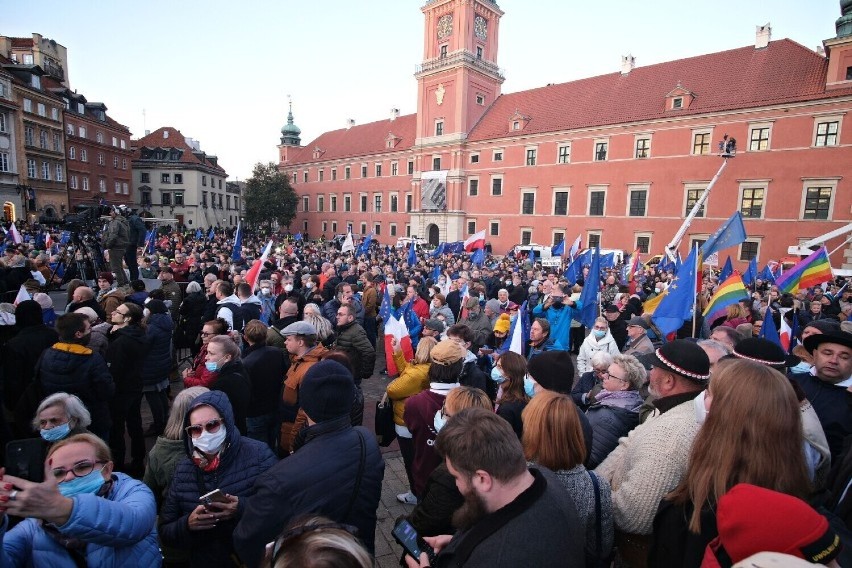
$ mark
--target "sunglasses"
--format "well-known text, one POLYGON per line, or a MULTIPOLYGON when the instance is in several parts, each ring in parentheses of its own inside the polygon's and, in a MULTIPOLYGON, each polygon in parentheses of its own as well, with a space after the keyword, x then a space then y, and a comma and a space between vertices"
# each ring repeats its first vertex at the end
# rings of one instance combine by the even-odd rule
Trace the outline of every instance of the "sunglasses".
POLYGON ((106 465, 106 462, 100 461, 92 461, 87 460, 76 463, 69 469, 63 468, 61 467, 52 469, 51 472, 55 479, 61 482, 66 478, 68 472, 70 471, 74 477, 78 478, 83 477, 91 473, 94 469, 96 464, 102 464, 106 465))
POLYGON ((207 431, 209 433, 216 433, 222 424, 222 419, 213 419, 203 424, 197 424, 191 425, 185 428, 186 432, 192 437, 199 437, 203 431, 207 431))

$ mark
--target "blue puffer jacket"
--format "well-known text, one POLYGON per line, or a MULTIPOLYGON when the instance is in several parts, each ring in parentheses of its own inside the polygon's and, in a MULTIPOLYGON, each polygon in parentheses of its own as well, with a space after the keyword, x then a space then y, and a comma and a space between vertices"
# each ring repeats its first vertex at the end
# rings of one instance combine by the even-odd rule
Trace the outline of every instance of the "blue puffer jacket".
POLYGON ((234 553, 232 534, 244 510, 245 498, 255 493, 253 487, 257 477, 276 463, 277 459, 265 443, 242 437, 234 424, 234 416, 228 397, 222 391, 212 391, 196 397, 185 416, 183 425, 188 426, 190 413, 199 406, 208 405, 216 409, 222 418, 227 431, 225 446, 220 455, 221 462, 215 471, 204 472, 190 460, 193 450, 190 439, 185 439, 186 457, 179 460, 159 518, 161 539, 165 545, 190 550, 192 567, 223 567, 233 568, 234 562, 231 558, 234 553), (234 519, 218 523, 215 529, 201 531, 190 531, 188 527, 189 514, 200 504, 199 496, 218 488, 223 492, 240 498, 238 514, 234 519))
POLYGON ((174 327, 173 321, 169 313, 150 314, 147 324, 146 334, 150 344, 150 350, 142 365, 142 378, 144 386, 152 386, 168 378, 172 364, 172 339, 174 327))
POLYGON ((617 447, 620 438, 628 435, 630 431, 639 425, 640 418, 639 409, 642 403, 641 397, 637 394, 635 403, 629 408, 623 408, 601 404, 595 404, 589 407, 586 414, 593 431, 592 445, 587 460, 587 468, 592 469, 596 467, 617 447))
MULTIPOLYGON (((162 565, 155 524, 156 520, 156 504, 152 492, 141 482, 121 473, 113 473, 113 487, 106 498, 88 494, 75 496, 71 516, 66 523, 58 528, 63 535, 80 539, 88 544, 85 550, 87 566, 134 567, 158 567, 162 565)), ((0 567, 59 568, 77 568, 76 564, 63 546, 45 532, 37 520, 27 519, 7 532, 8 519, 4 519, 0 534, 2 549, 0 553, 0 567)))

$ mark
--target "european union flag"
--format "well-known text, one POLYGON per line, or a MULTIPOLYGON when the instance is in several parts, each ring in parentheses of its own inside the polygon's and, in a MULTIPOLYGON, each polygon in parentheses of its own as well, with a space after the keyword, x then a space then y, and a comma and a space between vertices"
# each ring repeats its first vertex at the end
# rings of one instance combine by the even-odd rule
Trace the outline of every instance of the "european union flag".
POLYGON ((483 248, 479 248, 474 251, 471 257, 471 261, 477 266, 481 267, 484 262, 484 258, 485 256, 483 248))
POLYGON ((360 245, 355 257, 359 257, 365 255, 369 255, 369 251, 373 235, 372 231, 366 237, 364 242, 360 245))
POLYGON ((706 258, 715 252, 742 243, 747 238, 742 216, 740 211, 736 211, 718 230, 706 240, 701 249, 701 254, 702 258, 706 258))
POLYGON ((440 276, 442 267, 440 264, 436 264, 432 272, 431 277, 433 281, 433 282, 437 283, 440 276))
POLYGON ((441 242, 431 254, 432 259, 433 258, 437 258, 444 254, 445 244, 445 243, 441 242))
POLYGON ((773 318, 771 310, 767 310, 759 333, 759 337, 766 339, 782 347, 781 339, 773 318))
POLYGON ((59 242, 62 246, 66 244, 70 241, 71 235, 70 231, 62 231, 59 242))
POLYGON ((410 244, 407 261, 408 261, 409 266, 414 266, 417 264, 416 245, 413 240, 410 244))
POLYGON ((209 240, 213 240, 215 236, 215 232, 212 226, 211 226, 208 233, 207 238, 209 240))
POLYGON ((770 283, 774 283, 776 279, 775 275, 770 268, 769 264, 767 264, 758 275, 757 277, 765 281, 770 283))
POLYGON ((231 256, 232 260, 237 260, 241 257, 242 237, 242 232, 241 225, 238 223, 237 231, 236 232, 231 256))
POLYGON ((382 301, 379 308, 378 315, 385 321, 389 321, 391 313, 391 301, 387 284, 384 290, 382 301))
POLYGON ((302 241, 303 239, 302 234, 303 233, 299 232, 295 234, 294 239, 296 241, 302 241))
POLYGON ((555 246, 551 249, 551 254, 554 256, 560 256, 564 255, 565 242, 563 237, 563 240, 561 241, 555 246))
POLYGON ((579 312, 580 316, 580 320, 587 328, 593 328, 595 320, 599 314, 599 303, 598 296, 600 289, 600 282, 599 277, 601 266, 601 257, 599 247, 596 247, 593 254, 588 278, 585 282, 579 299, 581 306, 579 312))
POLYGON ((655 311, 652 319, 662 333, 666 335, 679 329, 683 326, 684 322, 692 317, 695 302, 698 267, 698 250, 695 246, 676 274, 666 294, 655 311))
POLYGON ((583 266, 589 264, 591 261, 591 250, 587 250, 583 254, 576 257, 566 270, 564 274, 565 278, 572 284, 576 283, 579 278, 582 274, 582 270, 583 266))
POLYGON ((747 286, 752 285, 757 277, 758 273, 757 268, 757 258, 753 257, 749 263, 748 267, 743 275, 743 283, 747 286))
POLYGON ((199 240, 203 237, 203 234, 200 228, 199 228, 196 230, 195 237, 198 241, 199 240))
POLYGON ((732 262, 730 256, 728 256, 726 261, 719 275, 719 282, 724 282, 733 272, 732 262))
POLYGON ((608 253, 599 258, 599 265, 600 269, 613 268, 615 265, 615 253, 608 253))

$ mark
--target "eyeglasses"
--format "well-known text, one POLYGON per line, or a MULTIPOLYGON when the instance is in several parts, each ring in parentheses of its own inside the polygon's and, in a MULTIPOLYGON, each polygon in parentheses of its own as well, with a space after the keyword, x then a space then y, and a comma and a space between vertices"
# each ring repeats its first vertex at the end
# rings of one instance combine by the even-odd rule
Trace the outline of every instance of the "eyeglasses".
POLYGON ((198 437, 205 431, 209 433, 216 433, 222 424, 222 419, 212 419, 203 424, 197 424, 191 425, 185 428, 186 432, 193 438, 198 437))
POLYGON ((78 478, 83 477, 91 473, 94 469, 96 464, 104 464, 101 470, 104 468, 107 462, 101 461, 96 461, 84 460, 73 465, 72 468, 68 469, 60 467, 52 469, 51 472, 55 479, 60 482, 66 478, 68 472, 70 471, 74 477, 78 478))
POLYGON ((205 332, 203 331, 199 334, 203 337, 215 336, 216 334, 217 333, 211 332, 205 332))
POLYGON ((128 312, 122 312, 117 309, 116 308, 113 312, 114 314, 118 314, 119 315, 124 316, 128 315, 128 312))
POLYGON ((628 382, 630 382, 628 380, 609 373, 609 371, 603 371, 602 374, 605 378, 610 378, 627 383, 628 382))

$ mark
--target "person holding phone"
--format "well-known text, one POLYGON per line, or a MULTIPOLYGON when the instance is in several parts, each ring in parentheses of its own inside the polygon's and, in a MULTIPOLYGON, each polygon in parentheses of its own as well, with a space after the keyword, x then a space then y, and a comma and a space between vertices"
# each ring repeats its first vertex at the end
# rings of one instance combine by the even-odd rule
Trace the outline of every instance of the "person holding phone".
POLYGON ((178 462, 159 517, 159 532, 164 545, 190 551, 190 567, 231 568, 235 565, 232 535, 242 513, 241 500, 254 492, 253 485, 258 476, 276 463, 276 457, 265 443, 241 436, 235 425, 232 407, 226 395, 220 391, 211 391, 200 395, 192 401, 184 417, 184 448, 187 455, 178 462), (209 496, 202 501, 202 497, 218 489, 224 500, 209 496))
POLYGON ((0 567, 60 568, 82 566, 160 567, 162 563, 155 526, 156 508, 153 493, 142 483, 114 470, 109 446, 93 434, 76 434, 56 443, 49 451, 45 465, 45 482, 37 483, 8 475, 0 468, 0 567), (9 531, 7 514, 27 518, 9 531))

